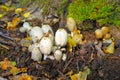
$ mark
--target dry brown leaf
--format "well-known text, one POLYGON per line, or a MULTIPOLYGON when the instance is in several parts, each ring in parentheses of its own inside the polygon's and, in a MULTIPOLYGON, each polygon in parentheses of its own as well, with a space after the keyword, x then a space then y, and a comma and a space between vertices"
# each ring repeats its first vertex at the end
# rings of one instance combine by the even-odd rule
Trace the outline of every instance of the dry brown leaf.
POLYGON ((16 17, 17 18, 13 18, 12 22, 7 22, 7 30, 12 30, 16 28, 19 23, 20 23, 21 19, 16 17))
POLYGON ((7 70, 7 68, 12 66, 12 64, 6 57, 3 62, 2 60, 0 63, 0 64, 3 70, 7 70))

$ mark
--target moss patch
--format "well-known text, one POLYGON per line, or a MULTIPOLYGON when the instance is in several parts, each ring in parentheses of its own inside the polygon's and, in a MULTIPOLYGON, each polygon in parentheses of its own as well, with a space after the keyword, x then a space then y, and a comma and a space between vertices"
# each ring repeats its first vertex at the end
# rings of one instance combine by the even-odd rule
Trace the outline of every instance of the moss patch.
POLYGON ((73 1, 70 5, 68 9, 68 16, 66 17, 73 17, 77 22, 78 20, 79 24, 83 22, 84 21, 90 20, 92 21, 96 21, 101 26, 103 25, 114 24, 114 25, 119 27, 120 25, 120 20, 118 16, 120 15, 119 12, 120 12, 120 8, 118 2, 116 1, 111 1, 110 3, 110 0, 77 0, 73 1))

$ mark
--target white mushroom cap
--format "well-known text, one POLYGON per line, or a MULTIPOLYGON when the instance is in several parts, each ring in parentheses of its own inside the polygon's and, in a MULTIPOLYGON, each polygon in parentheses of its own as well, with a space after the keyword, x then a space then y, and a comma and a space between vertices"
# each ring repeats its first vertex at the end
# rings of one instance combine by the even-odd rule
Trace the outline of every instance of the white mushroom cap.
POLYGON ((21 27, 20 26, 19 31, 23 33, 27 31, 26 30, 24 27, 21 27))
POLYGON ((31 52, 32 52, 34 48, 38 48, 39 46, 39 44, 37 43, 33 43, 35 44, 31 44, 28 48, 28 51, 31 52))
POLYGON ((97 29, 96 31, 95 29, 95 37, 98 39, 102 39, 103 37, 102 30, 101 29, 97 29))
POLYGON ((72 32, 75 28, 76 27, 76 23, 74 19, 71 17, 70 16, 67 20, 66 26, 68 29, 68 30, 72 32))
POLYGON ((33 27, 29 32, 29 34, 32 39, 32 40, 34 43, 38 41, 42 38, 44 34, 41 28, 37 26, 35 27, 33 27))
POLYGON ((67 38, 68 35, 66 30, 62 28, 61 28, 57 30, 55 36, 55 42, 57 46, 61 46, 61 47, 66 45, 67 43, 68 36, 67 38))
POLYGON ((59 61, 60 60, 62 59, 62 51, 60 50, 56 50, 54 54, 55 59, 59 61))
POLYGON ((42 25, 42 29, 44 33, 46 33, 50 31, 52 34, 53 36, 54 34, 52 28, 48 25, 42 25))
POLYGON ((48 55, 51 53, 53 44, 50 38, 45 36, 41 39, 41 40, 39 44, 41 44, 39 46, 40 50, 43 54, 48 55))
POLYGON ((66 61, 67 57, 67 55, 65 54, 63 54, 62 59, 64 61, 66 61))
POLYGON ((42 58, 42 55, 39 49, 40 48, 35 47, 35 49, 34 47, 31 53, 31 60, 32 58, 35 62, 36 61, 40 62, 42 58))
POLYGON ((28 22, 24 22, 23 24, 23 28, 25 28, 27 32, 31 29, 31 28, 30 24, 28 22))

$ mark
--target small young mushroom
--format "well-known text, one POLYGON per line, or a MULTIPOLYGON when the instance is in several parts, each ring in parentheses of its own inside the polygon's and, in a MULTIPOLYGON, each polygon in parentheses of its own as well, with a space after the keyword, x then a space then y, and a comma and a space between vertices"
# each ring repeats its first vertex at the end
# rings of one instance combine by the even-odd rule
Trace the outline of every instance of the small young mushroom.
POLYGON ((38 43, 33 43, 35 44, 31 44, 28 48, 28 51, 31 52, 32 52, 33 49, 37 47, 38 49, 39 45, 38 43))
POLYGON ((46 32, 44 36, 48 36, 51 40, 53 45, 54 43, 54 36, 49 30, 47 33, 46 32))
POLYGON ((39 47, 41 52, 45 55, 49 55, 51 53, 53 44, 49 36, 44 36, 41 40, 39 44, 40 44, 39 47))
POLYGON ((104 26, 104 27, 101 28, 103 36, 109 32, 109 28, 104 26))
POLYGON ((20 26, 19 31, 23 33, 27 31, 26 30, 24 27, 21 27, 20 26))
POLYGON ((58 49, 58 50, 55 51, 54 56, 57 61, 61 60, 62 58, 62 51, 58 49))
POLYGON ((46 57, 52 60, 56 59, 55 58, 53 55, 49 55, 46 57))
POLYGON ((110 39, 111 38, 111 34, 110 33, 106 33, 108 34, 105 34, 104 39, 110 39))
POLYGON ((29 32, 29 34, 32 39, 32 40, 34 43, 39 41, 43 36, 44 34, 41 28, 37 26, 35 27, 33 27, 29 32))
POLYGON ((67 55, 65 54, 63 54, 62 59, 64 61, 66 61, 67 57, 67 55))
POLYGON ((57 30, 55 36, 55 41, 56 45, 61 47, 66 45, 67 44, 68 36, 67 31, 65 29, 61 28, 57 30))
POLYGON ((35 60, 33 61, 39 61, 37 62, 41 61, 42 57, 42 55, 39 49, 39 44, 37 43, 33 43, 35 44, 30 45, 28 49, 29 52, 31 52, 31 59, 35 60))
POLYGON ((52 28, 48 25, 42 25, 42 29, 44 33, 46 33, 50 31, 52 34, 53 36, 54 34, 52 28))
POLYGON ((33 59, 35 61, 40 62, 42 58, 42 55, 38 47, 37 47, 33 48, 33 49, 31 53, 31 59, 33 59))
POLYGON ((67 27, 69 31, 73 32, 74 28, 75 30, 76 24, 75 20, 71 17, 70 16, 67 20, 66 27, 67 27))
POLYGON ((98 29, 95 31, 95 35, 97 39, 102 39, 103 37, 102 30, 98 29))
POLYGON ((27 32, 31 29, 31 28, 30 24, 28 22, 24 22, 23 24, 23 28, 25 28, 27 32))

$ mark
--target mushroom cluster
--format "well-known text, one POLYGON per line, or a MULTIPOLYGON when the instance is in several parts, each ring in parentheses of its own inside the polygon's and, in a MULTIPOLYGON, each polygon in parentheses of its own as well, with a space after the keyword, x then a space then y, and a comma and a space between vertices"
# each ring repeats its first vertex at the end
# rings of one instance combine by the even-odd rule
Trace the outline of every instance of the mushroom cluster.
POLYGON ((64 28, 60 28, 56 31, 55 35, 54 33, 51 27, 52 26, 46 25, 42 25, 42 27, 37 26, 31 27, 29 23, 28 22, 24 22, 23 25, 24 26, 20 28, 20 32, 27 32, 31 38, 33 43, 29 46, 28 51, 31 52, 31 59, 33 59, 35 61, 39 62, 43 59, 49 58, 51 59, 55 59, 59 61, 60 60, 64 60, 66 59, 66 55, 65 53, 64 55, 62 50, 64 46, 66 46, 68 39, 67 41, 68 36, 67 38, 68 35, 67 32, 64 28))
POLYGON ((97 29, 95 32, 95 35, 97 39, 110 39, 111 38, 111 34, 109 32, 109 28, 105 26, 104 25, 101 29, 97 29))

